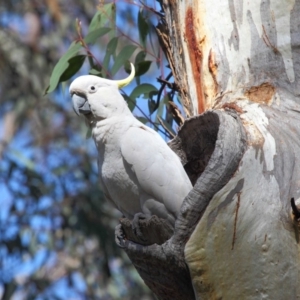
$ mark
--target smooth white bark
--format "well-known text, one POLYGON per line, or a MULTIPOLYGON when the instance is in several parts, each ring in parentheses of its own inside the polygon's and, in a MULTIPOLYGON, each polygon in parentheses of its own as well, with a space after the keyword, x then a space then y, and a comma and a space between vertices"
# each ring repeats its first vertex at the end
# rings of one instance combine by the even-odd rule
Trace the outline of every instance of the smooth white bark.
POLYGON ((183 99, 185 106, 191 115, 201 113, 199 103, 203 101, 205 110, 211 108, 222 111, 228 109, 238 112, 247 135, 247 149, 235 175, 212 199, 186 246, 185 251, 186 260, 189 266, 196 295, 200 299, 300 299, 300 262, 299 233, 291 215, 290 201, 291 197, 300 198, 300 164, 299 160, 300 108, 300 2, 293 0, 283 0, 249 1, 235 0, 221 1, 215 0, 181 1, 174 2, 165 0, 166 17, 170 30, 170 35, 174 42, 173 54, 176 68, 185 70, 182 77, 175 75, 176 81, 188 89, 188 96, 183 99), (237 184, 243 182, 241 189, 235 192, 237 184), (200 84, 202 88, 202 96, 199 88, 200 84))

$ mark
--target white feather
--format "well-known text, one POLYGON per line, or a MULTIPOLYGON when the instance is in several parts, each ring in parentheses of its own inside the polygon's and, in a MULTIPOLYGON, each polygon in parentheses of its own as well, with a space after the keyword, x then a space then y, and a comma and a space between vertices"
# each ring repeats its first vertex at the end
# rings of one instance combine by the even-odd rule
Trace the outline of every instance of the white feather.
POLYGON ((91 110, 91 114, 86 116, 92 126, 92 134, 99 154, 98 161, 100 183, 107 199, 128 218, 132 219, 136 213, 142 212, 148 215, 156 215, 161 218, 168 219, 173 225, 180 210, 183 200, 192 188, 191 183, 178 157, 168 146, 158 133, 138 121, 131 113, 113 81, 104 80, 94 76, 83 76, 76 79, 70 87, 71 95, 75 91, 85 95, 91 110), (97 88, 91 91, 91 85, 97 88))

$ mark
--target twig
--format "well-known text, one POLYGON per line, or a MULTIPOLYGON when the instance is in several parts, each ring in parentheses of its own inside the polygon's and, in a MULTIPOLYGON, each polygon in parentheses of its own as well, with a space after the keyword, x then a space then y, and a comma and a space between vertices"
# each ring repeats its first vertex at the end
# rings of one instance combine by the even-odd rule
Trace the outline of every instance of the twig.
POLYGON ((178 87, 176 83, 172 83, 163 79, 159 78, 157 78, 157 81, 161 83, 165 83, 168 87, 169 88, 175 91, 178 91, 178 87))
POLYGON ((162 18, 163 18, 165 17, 164 13, 159 12, 143 3, 140 1, 139 1, 142 5, 144 7, 155 14, 162 18))
POLYGON ((182 116, 180 111, 178 107, 174 102, 170 101, 167 103, 169 104, 169 108, 172 114, 173 118, 177 124, 178 126, 182 126, 184 122, 184 117, 182 116))
POLYGON ((157 99, 155 106, 153 110, 154 112, 157 108, 158 109, 162 93, 167 84, 166 82, 168 82, 168 81, 172 76, 172 72, 170 72, 168 76, 167 76, 165 80, 162 84, 158 92, 157 99))
MULTIPOLYGON (((143 111, 138 105, 135 105, 135 106, 142 114, 147 120, 148 122, 154 126, 156 130, 160 132, 166 136, 167 136, 165 132, 162 130, 153 122, 152 121, 143 111)), ((130 100, 133 104, 133 102, 129 97, 129 102, 130 100)))
POLYGON ((163 122, 159 116, 157 116, 158 120, 160 124, 165 130, 169 135, 169 138, 174 138, 175 136, 164 124, 163 122))
POLYGON ((78 37, 77 41, 81 43, 82 47, 86 50, 90 65, 93 67, 93 62, 91 59, 91 58, 95 60, 97 65, 102 69, 103 69, 108 76, 109 77, 111 77, 109 73, 98 60, 93 54, 90 50, 86 43, 85 42, 82 34, 81 21, 77 19, 77 29, 78 37))

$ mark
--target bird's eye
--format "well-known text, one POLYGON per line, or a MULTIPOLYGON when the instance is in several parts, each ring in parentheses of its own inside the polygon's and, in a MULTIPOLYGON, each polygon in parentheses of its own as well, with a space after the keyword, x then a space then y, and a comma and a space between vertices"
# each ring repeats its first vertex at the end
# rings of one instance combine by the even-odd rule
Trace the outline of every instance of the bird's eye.
POLYGON ((92 86, 89 86, 89 92, 92 93, 96 92, 96 87, 94 85, 90 85, 92 86))

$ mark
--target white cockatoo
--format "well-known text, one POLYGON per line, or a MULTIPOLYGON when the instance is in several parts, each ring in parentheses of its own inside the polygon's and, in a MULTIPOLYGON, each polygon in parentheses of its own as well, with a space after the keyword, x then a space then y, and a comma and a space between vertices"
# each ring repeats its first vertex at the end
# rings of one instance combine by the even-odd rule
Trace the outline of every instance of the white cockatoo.
POLYGON ((128 107, 118 88, 126 86, 134 77, 135 73, 133 64, 131 74, 127 79, 116 81, 105 79, 92 75, 80 76, 71 83, 70 90, 74 109, 77 114, 84 114, 92 129, 92 135, 98 151, 98 162, 100 183, 106 199, 110 202, 126 217, 130 219, 140 218, 142 214, 147 216, 154 215, 169 221, 173 226, 178 215, 183 201, 191 189, 192 185, 178 157, 169 147, 157 132, 146 126, 134 117, 128 107))

